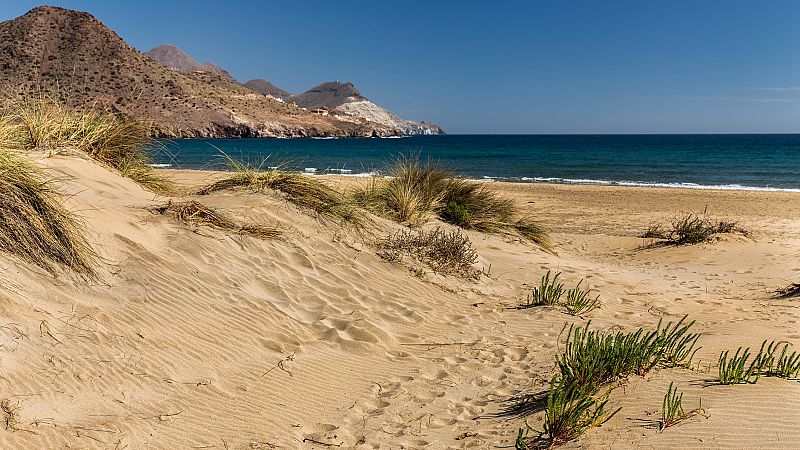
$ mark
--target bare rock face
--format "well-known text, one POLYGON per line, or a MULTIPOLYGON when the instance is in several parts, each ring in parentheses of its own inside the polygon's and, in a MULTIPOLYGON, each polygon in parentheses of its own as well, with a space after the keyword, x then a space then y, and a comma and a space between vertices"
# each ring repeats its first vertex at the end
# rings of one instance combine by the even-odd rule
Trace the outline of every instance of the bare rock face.
POLYGON ((435 124, 403 119, 390 111, 369 101, 351 82, 341 83, 337 81, 320 84, 303 93, 289 97, 289 101, 293 102, 302 107, 313 110, 324 108, 332 112, 344 114, 349 116, 363 119, 371 123, 383 125, 395 131, 400 135, 429 135, 444 134, 443 130, 435 124))
POLYGON ((419 122, 400 118, 394 113, 367 100, 345 102, 333 109, 349 115, 362 118, 370 122, 384 125, 392 129, 398 130, 404 135, 434 135, 443 134, 443 130, 436 125, 428 122, 419 122))
POLYGON ((397 131, 368 120, 345 121, 316 114, 256 93, 214 71, 201 70, 184 73, 164 66, 125 43, 121 38, 90 14, 54 7, 39 7, 18 18, 0 23, 0 73, 6 89, 0 90, 0 108, 15 97, 32 92, 45 92, 72 106, 110 110, 151 123, 154 136, 182 137, 371 136, 394 135, 397 131))

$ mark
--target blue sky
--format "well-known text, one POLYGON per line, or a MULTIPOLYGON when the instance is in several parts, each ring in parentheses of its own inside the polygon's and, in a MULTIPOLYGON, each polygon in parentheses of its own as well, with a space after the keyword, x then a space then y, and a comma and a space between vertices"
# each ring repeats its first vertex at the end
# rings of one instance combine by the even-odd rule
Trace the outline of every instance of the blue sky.
MULTIPOLYGON (((294 93, 322 82, 331 80, 352 81, 368 98, 407 117, 434 121, 451 133, 615 133, 800 132, 800 1, 498 1, 489 2, 457 1, 207 1, 63 1, 51 0, 50 4, 92 12, 134 47, 145 50, 161 43, 174 43, 201 62, 212 61, 229 70, 237 79, 265 78, 294 93)), ((20 0, 3 0, 0 6, 0 20, 18 17, 38 3, 20 0)))

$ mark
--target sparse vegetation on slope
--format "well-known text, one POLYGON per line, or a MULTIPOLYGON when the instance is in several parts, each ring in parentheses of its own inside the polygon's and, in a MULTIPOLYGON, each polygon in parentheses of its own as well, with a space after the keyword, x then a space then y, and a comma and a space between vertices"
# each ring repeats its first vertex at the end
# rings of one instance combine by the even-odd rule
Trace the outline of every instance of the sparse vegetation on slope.
POLYGON ((360 229, 367 225, 368 219, 364 213, 341 193, 323 182, 302 174, 281 170, 277 168, 262 169, 264 162, 259 166, 255 167, 225 156, 231 173, 230 175, 203 188, 197 193, 201 195, 207 195, 214 192, 226 190, 244 189, 254 192, 262 192, 266 190, 272 190, 282 193, 289 202, 301 208, 311 211, 321 218, 334 219, 353 226, 360 229))
POLYGON ((57 273, 58 267, 63 267, 90 278, 94 276, 93 262, 94 254, 83 233, 80 223, 63 205, 63 199, 52 187, 49 179, 39 168, 21 157, 5 149, 0 149, 0 207, 3 219, 0 223, 0 249, 17 256, 44 269, 53 274, 57 273))
POLYGON ((659 245, 673 245, 675 246, 697 244, 708 241, 718 234, 735 233, 739 233, 747 235, 746 231, 738 227, 736 223, 724 220, 714 221, 706 217, 702 217, 692 213, 688 213, 673 220, 669 227, 665 228, 660 224, 651 225, 640 237, 645 238, 660 239, 659 245))
POLYGON ((499 196, 485 185, 465 180, 429 161, 424 162, 416 155, 397 158, 387 172, 387 178, 375 178, 366 186, 356 191, 353 195, 357 203, 377 214, 411 226, 420 226, 433 216, 462 228, 485 232, 517 235, 525 238, 546 249, 551 245, 546 229, 529 218, 520 216, 512 201, 499 196))

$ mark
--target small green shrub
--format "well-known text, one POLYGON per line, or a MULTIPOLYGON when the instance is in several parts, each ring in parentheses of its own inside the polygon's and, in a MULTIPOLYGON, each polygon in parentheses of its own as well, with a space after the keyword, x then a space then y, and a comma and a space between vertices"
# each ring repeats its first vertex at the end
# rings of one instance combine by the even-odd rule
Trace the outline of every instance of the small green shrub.
POLYGON ((586 430, 600 425, 614 416, 620 409, 607 414, 606 409, 608 401, 608 394, 602 396, 597 400, 580 385, 555 377, 551 381, 545 410, 544 431, 544 437, 551 446, 562 444, 576 438, 586 430))
POLYGON ((770 375, 772 376, 789 379, 792 378, 798 378, 800 375, 800 353, 793 351, 790 355, 788 352, 789 345, 788 343, 784 345, 781 354, 778 359, 774 370, 770 369, 770 375))
POLYGON ((447 204, 447 206, 442 214, 442 219, 445 221, 463 228, 469 226, 470 216, 465 205, 452 201, 447 204))
POLYGON ((594 298, 590 296, 590 289, 581 289, 581 284, 584 280, 581 280, 576 287, 566 291, 566 299, 563 303, 569 314, 574 315, 578 315, 587 314, 600 306, 599 295, 595 296, 594 298))
POLYGON ((551 243, 546 229, 531 218, 521 216, 513 201, 499 195, 484 183, 477 183, 460 178, 454 173, 429 160, 422 162, 419 154, 397 157, 386 172, 388 177, 376 178, 352 193, 353 200, 362 207, 382 216, 414 227, 423 225, 430 218, 435 216, 445 222, 470 230, 519 236, 529 240, 549 251, 551 243))
POLYGON ((565 345, 565 351, 557 357, 557 365, 563 379, 584 386, 587 390, 594 391, 604 384, 632 374, 643 376, 655 367, 679 367, 688 365, 696 352, 695 346, 700 334, 689 332, 695 321, 684 324, 685 317, 672 326, 672 321, 663 326, 660 320, 655 330, 646 333, 643 328, 631 333, 620 332, 607 334, 589 329, 590 322, 584 327, 570 327, 565 345))
POLYGON ((673 387, 673 383, 671 382, 662 404, 661 415, 661 420, 659 426, 659 431, 663 432, 667 428, 697 414, 702 414, 704 411, 702 407, 702 398, 698 408, 687 413, 684 410, 682 402, 683 393, 678 393, 677 387, 673 387))
POLYGON ((539 287, 534 287, 526 302, 522 307, 545 306, 553 306, 558 304, 565 291, 563 285, 558 279, 561 273, 557 272, 551 280, 551 271, 548 270, 547 274, 542 277, 539 287))
POLYGON ((761 376, 787 378, 794 378, 800 375, 800 355, 796 352, 788 353, 789 344, 785 343, 780 355, 777 359, 774 354, 780 344, 773 341, 768 345, 766 339, 762 344, 759 351, 752 360, 748 363, 751 354, 749 347, 743 350, 740 346, 733 356, 729 357, 729 351, 721 352, 719 360, 719 382, 724 385, 748 383, 752 384, 757 382, 761 376))
POLYGON ((526 429, 519 429, 516 445, 516 449, 541 448, 542 439, 545 447, 551 447, 574 439, 587 429, 601 424, 617 413, 619 409, 607 415, 605 411, 608 399, 608 393, 598 399, 596 395, 603 385, 632 374, 644 375, 655 367, 673 367, 688 366, 697 350, 695 346, 701 334, 689 332, 695 321, 685 323, 686 315, 676 323, 669 322, 664 326, 660 320, 655 330, 646 333, 642 328, 634 332, 603 333, 589 329, 590 322, 584 327, 571 326, 568 332, 564 352, 556 357, 559 373, 551 380, 545 412, 544 430, 535 438, 528 437, 528 431, 536 431, 526 424, 526 429))

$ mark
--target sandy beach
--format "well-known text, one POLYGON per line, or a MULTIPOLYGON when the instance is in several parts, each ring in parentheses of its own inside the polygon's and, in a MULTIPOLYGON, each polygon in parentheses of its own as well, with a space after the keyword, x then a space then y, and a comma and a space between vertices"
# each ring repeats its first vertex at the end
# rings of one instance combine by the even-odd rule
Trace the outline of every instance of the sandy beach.
MULTIPOLYGON (((566 326, 591 321, 592 329, 628 331, 687 316, 702 334, 692 368, 655 370, 643 377, 631 376, 611 392, 610 403, 622 412, 562 448, 793 448, 800 440, 800 382, 767 377, 752 385, 719 386, 715 381, 720 351, 759 346, 763 340, 783 340, 800 347, 798 298, 774 299, 775 290, 800 280, 800 193, 494 183, 490 184, 551 230, 554 253, 513 238, 467 231, 487 276, 468 281, 382 260, 368 240, 304 213, 275 194, 224 192, 202 196, 202 202, 238 220, 277 225, 284 235, 271 241, 189 226, 147 209, 168 201, 91 161, 74 157, 38 155, 35 161, 60 178, 56 187, 69 196, 67 205, 84 219, 91 243, 102 259, 97 282, 66 275, 56 277, 6 254, 0 254, 0 337, 2 400, 5 428, 0 434, 1 448, 215 448, 220 449, 321 448, 511 448, 523 421, 540 427, 543 410, 514 400, 547 389, 566 326), (642 249, 652 241, 638 237, 650 223, 668 221, 684 212, 704 213, 737 222, 749 235, 729 235, 698 245, 642 249), (581 279, 599 295, 603 305, 583 319, 549 307, 516 309, 549 269, 572 286, 581 279), (662 400, 671 381, 681 389, 687 409, 701 402, 705 412, 659 433, 657 422, 662 400)), ((188 186, 198 188, 216 176, 206 171, 161 171, 188 186)), ((383 237, 401 227, 378 217, 373 237, 383 237)), ((327 178, 333 184, 364 182, 353 178, 327 178)), ((448 225, 433 220, 425 228, 448 225)))

